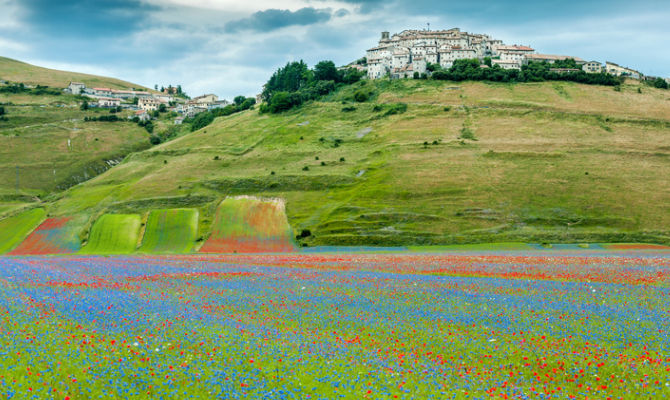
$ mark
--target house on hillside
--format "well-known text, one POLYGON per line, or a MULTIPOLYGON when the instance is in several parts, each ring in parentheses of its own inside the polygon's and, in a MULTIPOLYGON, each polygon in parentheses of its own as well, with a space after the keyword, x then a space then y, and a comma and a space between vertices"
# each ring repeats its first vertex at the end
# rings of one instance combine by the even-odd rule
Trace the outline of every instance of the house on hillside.
POLYGON ((518 69, 516 70, 521 69, 521 65, 519 62, 515 61, 502 61, 504 60, 493 59, 492 61, 492 65, 497 65, 503 69, 509 70, 518 69))
POLYGON ((76 95, 82 94, 86 88, 85 84, 80 82, 70 82, 68 86, 64 91, 67 93, 71 94, 76 95))
POLYGON ((175 125, 179 125, 183 124, 183 122, 185 118, 186 117, 181 116, 176 118, 175 117, 174 123, 175 125))
POLYGON ((550 64, 553 64, 558 61, 563 61, 571 59, 575 61, 577 65, 583 65, 587 62, 578 57, 567 56, 563 55, 539 54, 526 54, 526 61, 528 62, 532 61, 537 62, 546 62, 550 64))
POLYGON ((138 106, 141 110, 148 111, 153 111, 158 110, 158 109, 162 103, 158 99, 151 97, 147 97, 149 98, 142 98, 138 100, 138 106))
POLYGON ((510 46, 498 46, 497 49, 500 59, 500 61, 508 63, 514 62, 518 64, 520 70, 520 66, 526 61, 526 59, 530 56, 535 53, 534 49, 527 46, 514 45, 510 46))
POLYGON ((588 73, 599 73, 603 72, 603 67, 601 63, 597 61, 590 61, 586 63, 582 66, 582 70, 588 73))
POLYGON ((189 103, 207 106, 214 103, 218 101, 218 96, 217 96, 213 94, 207 94, 205 95, 199 96, 194 98, 187 103, 189 103))
POLYGON ((136 117, 141 121, 146 122, 146 121, 150 121, 152 119, 148 112, 145 110, 139 110, 132 115, 128 117, 128 119, 132 119, 136 117))
POLYGON ((117 98, 107 98, 101 97, 103 98, 98 98, 98 102, 97 103, 98 107, 103 108, 115 108, 120 106, 121 104, 121 100, 117 98))
POLYGON ((615 63, 607 61, 606 64, 606 72, 612 75, 617 76, 625 77, 639 80, 643 75, 639 72, 635 70, 625 67, 623 67, 615 63))

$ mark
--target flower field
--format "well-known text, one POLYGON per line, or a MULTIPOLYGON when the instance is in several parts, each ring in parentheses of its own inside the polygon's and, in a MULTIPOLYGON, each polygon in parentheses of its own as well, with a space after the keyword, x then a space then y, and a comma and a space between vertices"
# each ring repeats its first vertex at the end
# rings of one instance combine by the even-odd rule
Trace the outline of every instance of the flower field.
POLYGON ((576 399, 663 398, 670 396, 670 253, 633 252, 623 253, 558 253, 519 252, 479 254, 313 254, 132 257, 0 258, 0 398, 25 399, 248 399, 576 399))
POLYGON ((60 218, 48 218, 43 222, 23 241, 8 254, 15 255, 35 255, 58 254, 66 254, 73 253, 79 250, 80 246, 80 241, 77 234, 80 229, 83 222, 81 218, 58 217, 60 218))
POLYGON ((284 202, 280 199, 263 200, 255 197, 244 196, 226 198, 222 201, 217 210, 211 236, 200 249, 200 253, 267 253, 290 252, 295 250, 292 234, 286 215, 284 202))

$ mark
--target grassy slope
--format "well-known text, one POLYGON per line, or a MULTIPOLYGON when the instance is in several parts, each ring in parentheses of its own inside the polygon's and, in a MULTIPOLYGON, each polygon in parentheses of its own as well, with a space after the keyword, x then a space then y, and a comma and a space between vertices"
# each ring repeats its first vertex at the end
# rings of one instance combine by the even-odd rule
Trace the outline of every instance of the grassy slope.
POLYGON ((197 236, 198 216, 197 210, 191 209, 165 209, 161 210, 154 210, 149 213, 142 241, 142 245, 138 251, 148 253, 190 253, 194 247, 197 236))
MULTIPOLYGON (((70 95, 41 95, 0 93, 0 101, 6 109, 8 121, 0 121, 0 216, 13 212, 24 203, 32 201, 34 196, 43 196, 99 174, 110 166, 105 162, 112 160, 120 161, 127 154, 149 147, 148 134, 143 128, 129 122, 108 123, 102 122, 83 122, 86 116, 92 117, 108 114, 107 110, 93 110, 83 111, 79 109, 80 99, 70 95), (17 186, 17 166, 18 170, 18 191, 17 186)), ((54 71, 0 58, 0 78, 31 83, 37 83, 55 86, 66 86, 70 75, 78 78, 78 74, 54 71), (34 81, 28 80, 30 76, 35 77, 34 81)), ((89 83, 101 86, 124 87, 139 86, 108 78, 91 77, 89 83)), ((125 119, 127 111, 119 115, 125 119)))
POLYGON ((29 210, 8 218, 0 220, 0 254, 3 254, 11 250, 15 247, 29 235, 32 230, 36 228, 45 217, 45 210, 40 208, 29 210))
POLYGON ((76 188, 52 205, 51 212, 57 215, 75 214, 85 209, 124 211, 168 207, 199 207, 201 212, 200 236, 209 232, 217 200, 224 195, 251 194, 286 198, 288 219, 294 230, 310 229, 315 236, 306 241, 310 244, 439 244, 477 241, 669 241, 670 207, 670 92, 643 87, 640 95, 635 84, 626 84, 620 93, 606 87, 561 83, 506 84, 406 81, 366 83, 377 96, 352 112, 342 112, 343 102, 351 99, 354 88, 347 88, 322 101, 282 115, 260 115, 254 110, 219 119, 205 129, 128 158, 123 164, 76 188), (406 114, 387 116, 373 110, 374 104, 409 103, 406 114), (474 133, 478 141, 458 139, 464 128, 474 133), (423 146, 436 140, 440 144, 423 146))
POLYGON ((141 221, 141 217, 136 214, 106 214, 97 219, 91 230, 88 242, 79 253, 86 254, 127 254, 135 251, 139 236, 139 232, 141 221))
POLYGON ((3 57, 0 57, 0 80, 4 80, 12 82, 19 82, 32 85, 44 85, 52 87, 66 88, 71 81, 81 82, 87 85, 87 87, 104 87, 118 89, 129 89, 133 88, 142 89, 146 89, 139 85, 127 82, 117 79, 86 74, 56 70, 36 66, 19 61, 3 57))

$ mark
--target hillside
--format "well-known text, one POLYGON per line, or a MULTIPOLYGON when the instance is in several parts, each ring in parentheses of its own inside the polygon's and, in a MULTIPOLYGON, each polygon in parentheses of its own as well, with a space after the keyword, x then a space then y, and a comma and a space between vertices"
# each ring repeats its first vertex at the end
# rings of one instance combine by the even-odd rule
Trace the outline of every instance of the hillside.
POLYGON ((209 127, 148 150, 132 154, 119 165, 91 180, 47 199, 48 214, 55 217, 79 215, 89 218, 80 235, 84 241, 95 219, 106 212, 132 214, 165 208, 199 208, 199 241, 209 237, 218 203, 227 195, 253 195, 285 199, 288 220, 295 233, 304 231, 303 245, 396 245, 515 241, 549 242, 608 241, 670 242, 670 92, 628 82, 618 92, 609 87, 556 82, 516 84, 461 83, 411 80, 391 81, 382 80, 347 86, 324 99, 283 114, 263 116, 254 110, 216 119, 209 127), (354 90, 368 91, 372 96, 366 103, 353 103, 354 90))
MULTIPOLYGON (((150 147, 147 130, 125 120, 130 111, 119 113, 120 122, 88 122, 84 120, 110 114, 109 110, 97 109, 82 110, 80 106, 84 99, 78 96, 66 95, 60 89, 50 90, 29 90, 17 93, 8 91, 0 92, 0 105, 5 113, 0 119, 0 215, 20 209, 51 193, 60 191, 100 174, 122 160, 128 154, 150 147)), ((61 86, 66 86, 70 79, 82 79, 90 84, 118 87, 136 87, 140 86, 114 79, 50 70, 7 59, 0 59, 0 78, 22 83, 61 86)))
POLYGON ((69 82, 73 81, 85 83, 87 87, 106 87, 114 89, 130 89, 135 88, 139 89, 144 87, 139 85, 117 79, 87 74, 50 69, 37 66, 4 57, 0 57, 0 80, 12 82, 23 83, 29 85, 40 85, 59 88, 64 88, 68 86, 69 82))

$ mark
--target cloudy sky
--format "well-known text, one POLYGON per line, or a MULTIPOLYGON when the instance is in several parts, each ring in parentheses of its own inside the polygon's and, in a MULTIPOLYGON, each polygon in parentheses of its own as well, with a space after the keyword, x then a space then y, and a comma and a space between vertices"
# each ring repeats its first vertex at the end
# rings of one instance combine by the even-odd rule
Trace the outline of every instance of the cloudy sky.
POLYGON ((239 94, 255 95, 274 70, 289 61, 303 59, 311 65, 326 58, 344 64, 363 56, 366 49, 376 44, 382 30, 397 32, 408 28, 423 29, 429 22, 432 29, 458 27, 469 32, 487 33, 509 44, 527 44, 544 53, 575 55, 588 60, 612 61, 641 70, 644 74, 670 77, 670 7, 667 0, 461 0, 457 1, 437 0, 179 0, 0 0, 0 55, 47 67, 112 76, 148 86, 181 84, 187 93, 194 95, 213 92, 227 99, 239 94))

